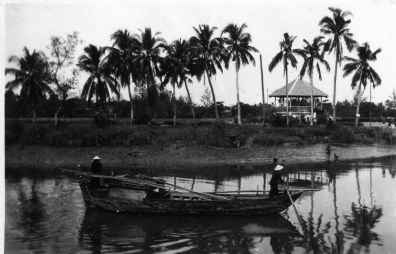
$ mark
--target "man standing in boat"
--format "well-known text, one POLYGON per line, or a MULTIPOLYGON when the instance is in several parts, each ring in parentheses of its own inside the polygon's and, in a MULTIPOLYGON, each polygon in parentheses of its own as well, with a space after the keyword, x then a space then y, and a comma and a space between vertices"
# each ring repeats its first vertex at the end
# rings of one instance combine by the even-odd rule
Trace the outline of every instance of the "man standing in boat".
POLYGON ((276 166, 274 169, 270 182, 270 188, 269 197, 273 197, 279 195, 278 184, 279 183, 284 183, 283 179, 282 181, 281 170, 285 167, 281 164, 277 164, 278 159, 274 158, 274 164, 276 164, 276 166))
MULTIPOLYGON (((99 156, 95 156, 92 161, 91 168, 91 173, 96 174, 102 174, 103 168, 102 169, 101 159, 99 156)), ((91 180, 91 184, 95 187, 99 187, 101 186, 100 179, 96 177, 92 177, 91 180)))
POLYGON ((91 168, 91 172, 94 174, 101 174, 103 170, 102 168, 101 159, 99 156, 95 156, 92 161, 91 168))

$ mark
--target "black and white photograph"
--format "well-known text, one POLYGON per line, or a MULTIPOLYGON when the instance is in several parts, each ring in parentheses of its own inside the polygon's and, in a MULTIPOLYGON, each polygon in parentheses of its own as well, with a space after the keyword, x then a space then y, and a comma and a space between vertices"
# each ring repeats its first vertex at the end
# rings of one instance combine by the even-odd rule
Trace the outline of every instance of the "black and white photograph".
POLYGON ((246 0, 1 0, 0 5, 0 65, 4 72, 1 77, 2 161, 1 193, 3 198, 0 227, 3 243, 0 252, 13 254, 48 253, 162 253, 256 253, 339 254, 396 253, 396 0, 246 0))

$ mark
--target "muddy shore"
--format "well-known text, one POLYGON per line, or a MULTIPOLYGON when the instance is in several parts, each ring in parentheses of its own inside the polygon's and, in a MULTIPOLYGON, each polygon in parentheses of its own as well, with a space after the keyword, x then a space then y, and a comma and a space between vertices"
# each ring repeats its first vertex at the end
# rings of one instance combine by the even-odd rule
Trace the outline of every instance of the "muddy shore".
MULTIPOLYGON (((96 155, 100 156, 105 167, 110 168, 160 168, 164 169, 210 167, 232 165, 260 165, 271 164, 274 157, 284 160, 289 164, 324 162, 328 160, 325 144, 317 144, 304 146, 293 144, 287 144, 279 146, 254 146, 238 148, 218 148, 206 146, 190 146, 172 145, 161 149, 157 146, 152 145, 140 146, 130 149, 123 147, 63 147, 59 148, 44 146, 24 146, 14 145, 5 147, 5 167, 10 168, 19 167, 49 169, 59 167, 77 168, 79 164, 82 168, 89 167, 92 157, 96 155)), ((334 153, 338 156, 339 161, 347 161, 361 159, 367 159, 392 155, 396 155, 396 146, 382 145, 358 145, 332 145, 330 160, 334 160, 334 153)))

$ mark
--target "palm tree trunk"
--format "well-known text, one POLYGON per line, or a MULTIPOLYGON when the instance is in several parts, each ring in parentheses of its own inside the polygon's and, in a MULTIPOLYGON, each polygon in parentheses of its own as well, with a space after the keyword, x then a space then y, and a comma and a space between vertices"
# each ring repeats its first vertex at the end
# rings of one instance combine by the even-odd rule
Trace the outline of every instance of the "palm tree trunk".
POLYGON ((236 77, 236 82, 237 98, 237 102, 238 118, 238 124, 240 125, 242 124, 241 117, 240 98, 239 100, 239 80, 238 78, 239 72, 236 61, 235 61, 236 77))
POLYGON ((262 60, 262 56, 260 53, 260 62, 261 76, 261 80, 262 96, 262 100, 263 116, 263 127, 265 124, 265 103, 264 86, 263 73, 262 60))
POLYGON ((133 99, 131 89, 130 85, 131 86, 133 81, 132 80, 132 76, 130 76, 130 81, 128 85, 127 83, 128 88, 128 92, 130 101, 130 123, 132 126, 134 117, 133 103, 133 99))
POLYGON ((175 89, 175 84, 173 84, 173 97, 172 95, 173 99, 172 97, 173 101, 173 124, 175 128, 176 125, 176 104, 175 89))
POLYGON ((370 100, 369 109, 369 113, 370 127, 371 129, 371 125, 372 119, 371 118, 372 114, 371 107, 371 101, 372 97, 371 90, 371 81, 369 85, 370 87, 370 100))
POLYGON ((311 88, 311 114, 310 125, 313 126, 313 111, 314 107, 313 94, 313 75, 312 73, 310 78, 311 88))
POLYGON ((335 124, 336 121, 336 85, 337 77, 338 61, 338 57, 336 54, 335 69, 334 78, 333 95, 333 120, 335 124))
POLYGON ((356 112, 355 127, 358 127, 359 116, 359 112, 361 100, 361 83, 360 81, 357 93, 357 105, 356 112))
POLYGON ((286 64, 286 87, 285 85, 286 91, 286 114, 287 126, 289 126, 289 106, 288 99, 289 101, 288 92, 288 69, 286 64))
POLYGON ((215 112, 216 118, 216 120, 219 120, 219 116, 217 108, 217 104, 214 91, 210 77, 208 72, 206 69, 207 78, 211 89, 213 100, 215 112))
POLYGON ((190 94, 187 83, 188 82, 184 81, 188 97, 191 108, 192 113, 194 122, 194 125, 197 126, 197 122, 196 121, 194 109, 190 94))

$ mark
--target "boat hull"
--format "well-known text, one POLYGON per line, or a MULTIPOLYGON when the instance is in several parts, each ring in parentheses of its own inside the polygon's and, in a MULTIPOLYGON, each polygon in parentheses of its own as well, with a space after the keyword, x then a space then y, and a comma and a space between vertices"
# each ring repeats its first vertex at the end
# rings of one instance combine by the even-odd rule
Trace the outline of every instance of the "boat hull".
MULTIPOLYGON (((181 200, 145 198, 141 200, 134 200, 112 196, 109 195, 105 192, 101 192, 91 187, 89 182, 82 180, 80 185, 86 205, 90 208, 96 208, 116 212, 130 213, 149 214, 178 214, 201 215, 269 215, 278 214, 288 208, 291 204, 290 198, 286 195, 269 198, 264 196, 248 197, 241 196, 235 197, 229 200, 181 200)), ((299 198, 302 192, 290 193, 293 201, 299 198)))

